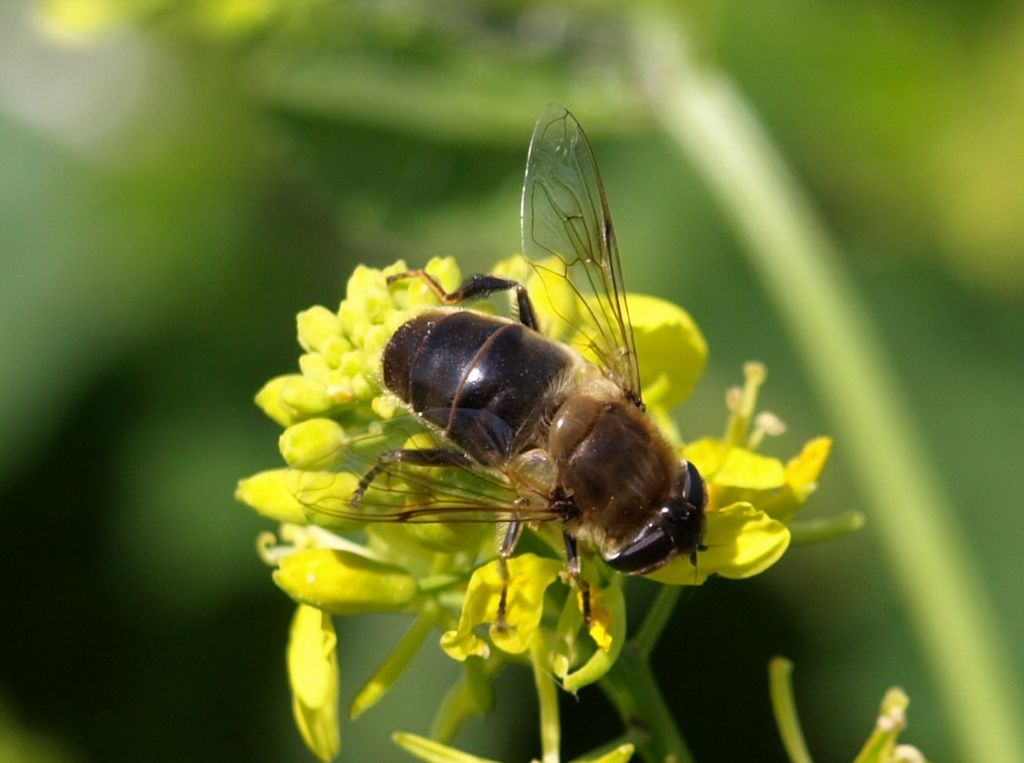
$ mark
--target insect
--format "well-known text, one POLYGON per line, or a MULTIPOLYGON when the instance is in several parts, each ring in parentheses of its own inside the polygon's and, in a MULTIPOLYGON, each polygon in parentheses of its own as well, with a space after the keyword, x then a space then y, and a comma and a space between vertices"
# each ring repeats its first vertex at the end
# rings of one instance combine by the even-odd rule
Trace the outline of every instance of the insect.
POLYGON ((706 484, 693 464, 681 459, 645 413, 635 346, 617 246, 603 186, 589 142, 576 119, 565 109, 551 104, 540 114, 529 149, 521 209, 523 252, 538 273, 561 278, 571 287, 581 314, 575 347, 542 335, 531 298, 522 283, 493 275, 473 275, 450 293, 424 271, 412 270, 389 279, 421 278, 443 304, 406 321, 387 342, 382 361, 383 383, 435 437, 435 447, 398 447, 378 454, 362 476, 343 514, 357 516, 375 506, 386 508, 369 518, 396 522, 489 521, 508 523, 498 557, 508 559, 525 525, 542 522, 560 522, 570 574, 580 583, 579 542, 591 545, 611 568, 627 574, 649 573, 681 555, 694 562, 704 548, 706 484), (475 312, 463 304, 499 292, 514 293, 518 320, 475 312), (398 508, 385 507, 398 493, 408 499, 398 508))

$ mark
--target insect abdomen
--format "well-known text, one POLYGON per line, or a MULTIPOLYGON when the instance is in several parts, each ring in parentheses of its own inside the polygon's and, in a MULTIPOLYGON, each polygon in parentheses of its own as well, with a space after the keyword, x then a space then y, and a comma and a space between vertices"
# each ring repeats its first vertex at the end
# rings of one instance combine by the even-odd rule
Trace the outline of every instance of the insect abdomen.
POLYGON ((425 312, 401 326, 385 347, 383 358, 384 384, 417 413, 443 430, 448 437, 481 463, 494 464, 507 459, 513 450, 523 448, 534 424, 551 404, 550 393, 557 378, 573 360, 566 350, 523 325, 465 310, 425 312))

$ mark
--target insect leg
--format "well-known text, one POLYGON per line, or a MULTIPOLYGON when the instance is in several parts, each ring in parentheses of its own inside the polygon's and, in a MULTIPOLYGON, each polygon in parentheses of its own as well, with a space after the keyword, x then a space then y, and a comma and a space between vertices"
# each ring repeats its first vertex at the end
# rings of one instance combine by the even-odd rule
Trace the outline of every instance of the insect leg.
POLYGON ((538 330, 537 319, 526 288, 518 281, 487 274, 470 275, 454 292, 446 292, 433 276, 420 268, 393 275, 388 277, 388 285, 405 278, 420 278, 445 305, 453 305, 471 299, 483 297, 499 291, 515 290, 517 303, 518 316, 521 323, 534 330, 538 330))
POLYGON ((499 601, 495 624, 496 629, 502 632, 507 628, 505 620, 507 605, 508 583, 509 585, 508 559, 512 554, 517 543, 522 534, 523 522, 519 521, 510 521, 499 551, 499 562, 503 583, 499 601))
POLYGON ((582 609, 585 625, 589 628, 591 621, 590 593, 589 584, 582 578, 580 560, 578 554, 576 540, 568 534, 563 532, 563 538, 566 550, 567 564, 568 571, 575 587, 579 590, 582 600, 582 609))
POLYGON ((473 462, 465 455, 457 451, 435 448, 423 449, 399 449, 382 454, 372 468, 364 474, 353 494, 351 501, 352 505, 358 505, 376 477, 393 464, 402 463, 419 466, 450 467, 465 467, 472 466, 473 462))

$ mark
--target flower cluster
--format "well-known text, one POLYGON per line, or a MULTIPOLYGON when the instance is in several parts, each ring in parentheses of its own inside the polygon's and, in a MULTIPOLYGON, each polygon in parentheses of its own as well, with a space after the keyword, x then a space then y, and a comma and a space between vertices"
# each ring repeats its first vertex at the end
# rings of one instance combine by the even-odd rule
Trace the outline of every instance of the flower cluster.
MULTIPOLYGON (((256 394, 257 405, 284 429, 279 446, 286 465, 239 481, 236 498, 281 526, 276 536, 266 533, 260 540, 261 555, 274 566, 273 581, 298 603, 287 650, 295 719, 308 746, 325 761, 339 752, 336 636, 331 615, 398 611, 415 615, 410 631, 355 698, 350 714, 359 715, 381 698, 435 629, 442 630, 441 649, 467 665, 467 680, 486 683, 504 660, 525 659, 571 692, 600 679, 616 661, 625 640, 624 580, 583 547, 583 576, 590 591, 589 619, 583 615, 581 597, 568 582, 557 528, 533 526, 530 552, 514 554, 503 571, 496 558, 495 534, 483 524, 360 522, 349 503, 362 475, 345 456, 405 409, 380 383, 380 358, 387 341, 404 322, 438 300, 421 279, 402 279, 388 286, 388 276, 408 270, 402 261, 383 270, 357 267, 337 311, 317 306, 298 314, 299 372, 273 378, 256 394), (480 659, 494 669, 480 670, 480 659)), ((742 579, 762 572, 777 561, 791 544, 790 521, 812 492, 829 453, 829 439, 814 439, 787 463, 756 452, 763 438, 782 427, 775 417, 756 413, 757 393, 766 376, 762 365, 747 364, 744 386, 727 394, 729 414, 724 436, 682 443, 668 412, 686 397, 705 367, 707 348, 698 327, 683 309, 659 299, 630 294, 630 311, 648 411, 680 453, 698 467, 710 486, 705 545, 695 568, 689 559, 676 559, 649 577, 671 585, 699 585, 712 575, 742 579)), ((559 279, 517 257, 498 264, 494 271, 527 284, 544 334, 588 352, 572 321, 580 308, 579 297, 559 279)), ((434 259, 425 268, 446 291, 458 286, 462 276, 452 259, 434 259)), ((400 511, 403 491, 393 491, 388 498, 400 511)))

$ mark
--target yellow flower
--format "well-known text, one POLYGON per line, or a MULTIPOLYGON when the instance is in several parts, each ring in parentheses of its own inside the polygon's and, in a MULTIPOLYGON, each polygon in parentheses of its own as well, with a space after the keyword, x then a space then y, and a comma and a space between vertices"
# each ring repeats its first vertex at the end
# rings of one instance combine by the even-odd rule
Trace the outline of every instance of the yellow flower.
POLYGON ((543 612, 544 594, 549 585, 554 582, 564 565, 561 561, 529 554, 522 554, 509 559, 507 563, 507 580, 502 573, 500 562, 496 560, 476 569, 470 580, 457 629, 446 632, 441 639, 441 647, 454 659, 461 661, 470 656, 488 657, 489 646, 473 632, 478 625, 490 625, 490 636, 494 645, 503 651, 512 654, 521 654, 528 649, 540 623, 543 612), (499 619, 500 601, 504 590, 506 595, 503 621, 499 619))
POLYGON ((783 426, 772 414, 756 416, 756 402, 759 389, 767 377, 762 364, 750 363, 744 368, 746 381, 743 389, 731 390, 727 398, 731 413, 724 438, 702 438, 681 449, 683 457, 695 464, 708 484, 709 497, 705 543, 707 550, 700 554, 696 569, 686 559, 677 559, 651 575, 652 579, 671 584, 700 584, 713 575, 737 579, 759 574, 776 562, 787 551, 791 538, 787 524, 815 489, 830 452, 831 440, 821 436, 806 444, 801 452, 785 464, 781 460, 755 452, 766 434, 781 433, 783 426))
POLYGON ((590 620, 585 630, 587 638, 579 638, 583 621, 583 610, 582 592, 578 591, 566 601, 556 629, 555 653, 551 660, 551 667, 565 690, 574 693, 580 689, 597 681, 614 665, 625 643, 626 629, 626 605, 623 589, 623 576, 613 574, 606 580, 601 580, 588 569, 586 577, 589 589, 590 620))

